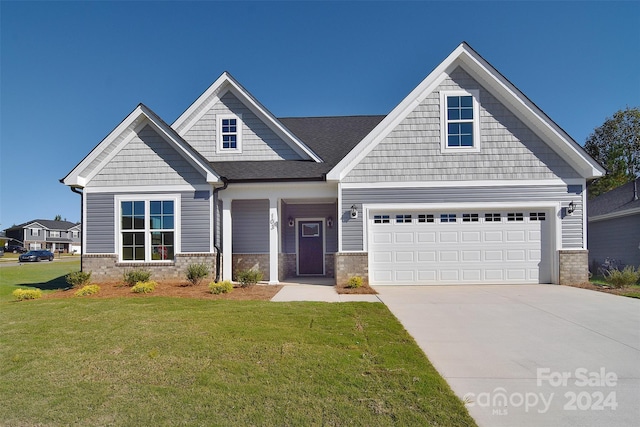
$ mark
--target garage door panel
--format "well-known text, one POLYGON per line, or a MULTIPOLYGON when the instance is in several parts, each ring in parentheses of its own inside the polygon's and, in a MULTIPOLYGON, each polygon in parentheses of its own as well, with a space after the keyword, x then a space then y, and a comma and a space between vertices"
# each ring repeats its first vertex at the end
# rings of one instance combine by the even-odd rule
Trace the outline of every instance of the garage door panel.
POLYGON ((507 216, 513 211, 497 211, 491 208, 491 218, 483 212, 465 211, 450 211, 441 216, 441 212, 424 212, 410 211, 396 212, 380 212, 392 219, 387 223, 376 223, 369 219, 370 240, 368 244, 371 284, 434 284, 477 283, 538 283, 541 277, 548 282, 552 274, 548 271, 552 263, 548 250, 542 247, 542 242, 551 242, 549 222, 532 220, 528 212, 518 211, 516 215, 507 216), (445 222, 450 219, 455 215, 457 222, 445 222), (423 219, 428 216, 432 218, 431 223, 423 219), (512 216, 521 220, 508 221, 512 216), (462 218, 472 218, 463 222, 462 218))

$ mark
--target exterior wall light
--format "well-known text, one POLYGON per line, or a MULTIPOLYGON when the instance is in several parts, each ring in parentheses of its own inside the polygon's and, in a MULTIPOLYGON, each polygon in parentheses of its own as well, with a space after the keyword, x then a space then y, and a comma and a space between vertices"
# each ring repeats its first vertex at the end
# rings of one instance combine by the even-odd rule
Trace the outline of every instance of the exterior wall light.
POLYGON ((289 215, 288 222, 289 227, 293 227, 295 223, 294 219, 290 216, 289 215))
POLYGON ((566 211, 567 215, 572 215, 575 210, 575 203, 572 201, 571 201, 568 206, 566 211))
POLYGON ((358 217, 358 211, 355 205, 352 205, 350 211, 350 215, 352 219, 354 219, 358 217))
POLYGON ((326 221, 327 225, 328 228, 332 228, 333 226, 333 220, 332 216, 329 216, 326 221))

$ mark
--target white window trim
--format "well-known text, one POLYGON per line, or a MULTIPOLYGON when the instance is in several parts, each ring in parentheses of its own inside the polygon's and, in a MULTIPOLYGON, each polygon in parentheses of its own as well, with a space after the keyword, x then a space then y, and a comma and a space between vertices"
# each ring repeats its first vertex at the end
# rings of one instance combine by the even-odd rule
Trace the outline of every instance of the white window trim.
POLYGON ((60 231, 52 230, 50 230, 49 233, 49 237, 54 238, 60 238, 61 236, 61 235, 60 231))
POLYGON ((480 131, 480 119, 479 96, 479 90, 475 89, 471 90, 440 91, 440 121, 441 153, 459 153, 480 152, 480 144, 481 138, 480 131), (449 147, 447 144, 448 139, 447 101, 447 96, 472 96, 473 100, 473 147, 449 147))
POLYGON ((242 139, 243 129, 242 114, 234 115, 236 114, 217 114, 216 143, 216 153, 242 153, 242 139), (224 119, 236 119, 236 149, 223 148, 222 121, 224 119))
POLYGON ((180 195, 175 194, 157 194, 155 195, 117 195, 114 197, 115 209, 115 234, 116 250, 118 257, 118 262, 123 263, 147 264, 152 263, 170 264, 175 262, 175 258, 168 260, 152 260, 151 247, 150 211, 149 209, 151 201, 174 201, 174 256, 181 252, 181 212, 180 195), (145 227, 143 231, 145 234, 145 260, 124 260, 122 256, 121 201, 145 201, 145 227))

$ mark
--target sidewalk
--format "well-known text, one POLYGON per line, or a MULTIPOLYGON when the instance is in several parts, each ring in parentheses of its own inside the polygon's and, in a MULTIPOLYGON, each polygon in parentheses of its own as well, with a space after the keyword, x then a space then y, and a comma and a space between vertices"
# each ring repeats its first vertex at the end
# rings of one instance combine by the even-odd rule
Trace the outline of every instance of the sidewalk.
POLYGON ((355 302, 359 301, 366 302, 381 302, 377 295, 366 294, 362 295, 344 294, 338 294, 333 286, 322 284, 309 284, 287 283, 282 283, 283 287, 270 301, 277 302, 306 301, 327 302, 355 302))

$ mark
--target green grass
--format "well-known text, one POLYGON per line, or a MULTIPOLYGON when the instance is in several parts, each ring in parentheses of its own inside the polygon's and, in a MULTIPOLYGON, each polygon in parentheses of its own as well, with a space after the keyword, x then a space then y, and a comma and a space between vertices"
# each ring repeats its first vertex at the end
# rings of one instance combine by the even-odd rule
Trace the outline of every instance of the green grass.
POLYGON ((80 260, 78 258, 72 261, 60 261, 48 262, 46 261, 20 264, 0 266, 0 302, 12 299, 11 292, 17 288, 36 287, 44 291, 67 288, 69 286, 65 280, 65 276, 74 271, 79 271, 80 267, 80 260))
POLYGON ((102 299, 54 299, 23 302, 0 302, 0 421, 6 425, 131 425, 238 425, 311 426, 315 425, 408 426, 475 426, 463 405, 388 309, 380 303, 275 303, 260 301, 242 302, 150 297, 102 299))

